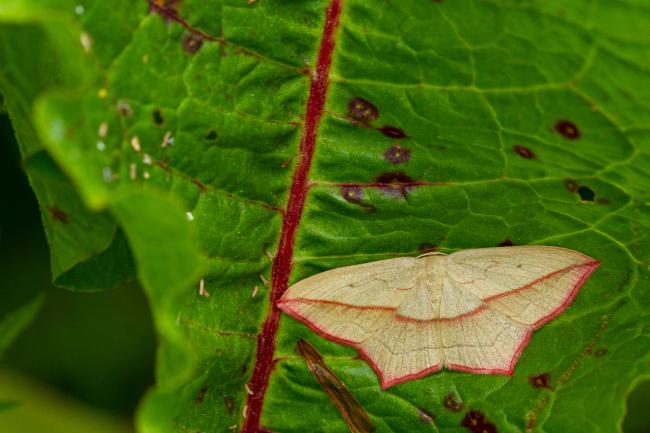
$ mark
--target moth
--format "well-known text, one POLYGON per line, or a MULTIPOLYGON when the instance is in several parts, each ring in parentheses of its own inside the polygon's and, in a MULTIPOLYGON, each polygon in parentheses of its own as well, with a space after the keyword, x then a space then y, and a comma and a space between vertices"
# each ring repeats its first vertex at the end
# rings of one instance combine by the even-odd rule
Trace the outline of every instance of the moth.
POLYGON ((400 257, 333 269, 312 276, 290 286, 278 302, 278 307, 325 338, 357 348, 378 375, 383 389, 403 382, 420 378, 443 368, 471 373, 512 375, 517 361, 530 340, 532 333, 567 309, 588 277, 598 268, 601 262, 573 250, 549 246, 515 246, 464 250, 450 254, 432 253, 417 257, 400 257))

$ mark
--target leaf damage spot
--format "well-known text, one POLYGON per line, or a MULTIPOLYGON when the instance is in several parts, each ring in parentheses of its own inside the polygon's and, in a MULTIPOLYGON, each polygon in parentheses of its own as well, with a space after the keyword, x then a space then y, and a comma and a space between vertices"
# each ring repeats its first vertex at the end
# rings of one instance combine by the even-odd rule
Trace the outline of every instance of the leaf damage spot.
POLYGON ((472 433, 497 433, 496 425, 488 421, 485 417, 480 411, 474 410, 470 410, 465 416, 461 422, 461 426, 468 430, 472 433))
POLYGON ((210 129, 205 136, 205 139, 209 141, 213 141, 217 139, 218 135, 217 131, 214 129, 210 129))
POLYGON ((438 246, 432 244, 428 242, 424 242, 419 246, 418 250, 422 253, 425 253, 434 252, 438 250, 438 246))
POLYGON ((375 431, 375 428, 366 412, 356 399, 349 391, 345 385, 325 363, 322 357, 313 346, 303 339, 299 339, 296 350, 305 361, 308 367, 329 398, 336 407, 350 429, 353 433, 370 433, 375 431))
POLYGON ((411 150, 408 148, 402 147, 399 143, 388 148, 384 153, 384 159, 389 162, 393 164, 399 164, 408 162, 411 156, 411 150))
POLYGON ((184 51, 190 54, 193 54, 199 51, 203 44, 204 38, 199 34, 194 32, 190 32, 183 37, 182 44, 184 51))
POLYGON ((58 221, 64 224, 69 224, 69 219, 67 213, 55 206, 50 206, 49 211, 50 215, 53 220, 58 221))
POLYGON ((366 124, 378 118, 379 112, 377 108, 373 104, 368 101, 364 99, 359 97, 355 97, 350 100, 348 106, 348 115, 350 118, 366 124))
POLYGON ((526 159, 535 159, 536 157, 535 153, 530 149, 522 145, 513 145, 513 151, 523 158, 526 159))
POLYGON ((407 136, 403 129, 396 127, 386 125, 379 129, 379 131, 384 135, 388 137, 400 139, 408 137, 407 136))
POLYGON ((360 187, 354 186, 343 186, 340 191, 343 198, 350 203, 359 204, 363 201, 363 191, 360 187))
POLYGON ((153 121, 156 126, 162 126, 164 123, 164 117, 161 110, 159 108, 155 108, 152 114, 153 121))
POLYGON ((458 412, 462 410, 463 406, 463 402, 457 394, 451 392, 446 395, 443 403, 445 407, 449 410, 453 412, 458 412))
POLYGON ((582 201, 592 201, 593 203, 595 196, 595 192, 588 187, 586 186, 580 186, 577 191, 578 195, 579 194, 582 201))
POLYGON ((375 181, 381 190, 389 195, 399 197, 405 198, 408 192, 409 188, 413 186, 416 182, 409 176, 402 172, 387 172, 381 174, 375 178, 375 181))
POLYGON ((509 238, 505 239, 505 240, 498 244, 498 246, 503 247, 512 246, 514 245, 511 239, 509 238))
POLYGON ((581 137, 581 133, 576 124, 568 120, 559 120, 555 125, 555 130, 566 139, 573 140, 579 139, 581 137))
POLYGON ((566 178, 564 182, 564 185, 567 190, 574 193, 578 191, 579 186, 578 182, 570 178, 566 178))
POLYGON ((208 387, 204 386, 199 390, 198 396, 197 394, 196 402, 197 404, 201 404, 204 402, 206 393, 207 393, 207 388, 208 387))
POLYGON ((553 390, 553 388, 550 384, 550 373, 543 373, 541 374, 528 376, 528 380, 529 384, 534 388, 539 389, 544 389, 553 390))
POLYGON ((124 100, 119 100, 116 105, 116 109, 119 114, 124 117, 130 117, 133 115, 133 111, 128 101, 124 100))

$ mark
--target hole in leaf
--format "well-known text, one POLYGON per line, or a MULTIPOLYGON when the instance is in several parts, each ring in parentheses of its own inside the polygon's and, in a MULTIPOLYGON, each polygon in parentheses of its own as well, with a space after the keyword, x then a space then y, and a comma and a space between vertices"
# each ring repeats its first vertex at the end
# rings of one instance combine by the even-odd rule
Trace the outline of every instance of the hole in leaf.
POLYGON ((157 108, 153 111, 152 118, 153 116, 153 121, 156 126, 160 126, 164 124, 164 118, 161 110, 157 108))
POLYGON ((580 186, 577 191, 582 201, 594 201, 595 196, 595 192, 588 187, 586 186, 580 186))

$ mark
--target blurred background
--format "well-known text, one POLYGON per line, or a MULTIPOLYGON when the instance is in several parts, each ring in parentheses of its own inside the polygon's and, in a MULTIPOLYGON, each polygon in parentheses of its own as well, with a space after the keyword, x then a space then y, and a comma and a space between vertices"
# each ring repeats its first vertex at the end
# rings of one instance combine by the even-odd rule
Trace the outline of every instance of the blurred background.
POLYGON ((155 339, 150 312, 143 291, 134 283, 109 291, 91 293, 73 292, 55 287, 51 283, 48 246, 45 237, 36 200, 21 167, 17 144, 7 115, 0 112, 0 320, 9 312, 31 300, 43 291, 47 297, 35 321, 16 339, 0 362, 0 402, 17 402, 12 408, 0 411, 0 433, 110 433, 133 432, 133 416, 140 399, 153 382, 155 339))
MULTIPOLYGON (((21 166, 18 150, 8 117, 3 114, 0 101, 0 319, 41 292, 46 294, 45 302, 37 318, 18 338, 0 361, 0 401, 16 402, 11 408, 0 411, 0 433, 133 433, 133 416, 139 401, 153 382, 155 339, 150 312, 145 297, 138 285, 133 283, 115 290, 92 293, 76 293, 51 286, 48 246, 42 228, 37 204, 21 166)), ((623 428, 625 433, 650 433, 650 380, 646 380, 637 387, 628 399, 628 411, 623 428)))

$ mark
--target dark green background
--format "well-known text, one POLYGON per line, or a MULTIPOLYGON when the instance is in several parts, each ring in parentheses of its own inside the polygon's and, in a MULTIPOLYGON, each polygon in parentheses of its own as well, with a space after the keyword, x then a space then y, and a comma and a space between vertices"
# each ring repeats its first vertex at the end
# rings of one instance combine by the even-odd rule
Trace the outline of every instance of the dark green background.
MULTIPOLYGON (((132 418, 137 404, 146 390, 153 382, 155 338, 146 298, 137 284, 132 283, 115 290, 92 293, 69 291, 52 286, 49 268, 49 254, 35 197, 21 168, 18 150, 8 116, 0 113, 0 267, 2 298, 0 305, 0 317, 31 299, 40 292, 46 292, 45 303, 36 320, 20 336, 7 353, 2 366, 27 375, 61 391, 65 395, 111 412, 118 417, 132 418)), ((3 413, 0 412, 0 431, 5 432, 3 425, 3 413)), ((0 400, 12 400, 12 395, 0 395, 0 400)))

